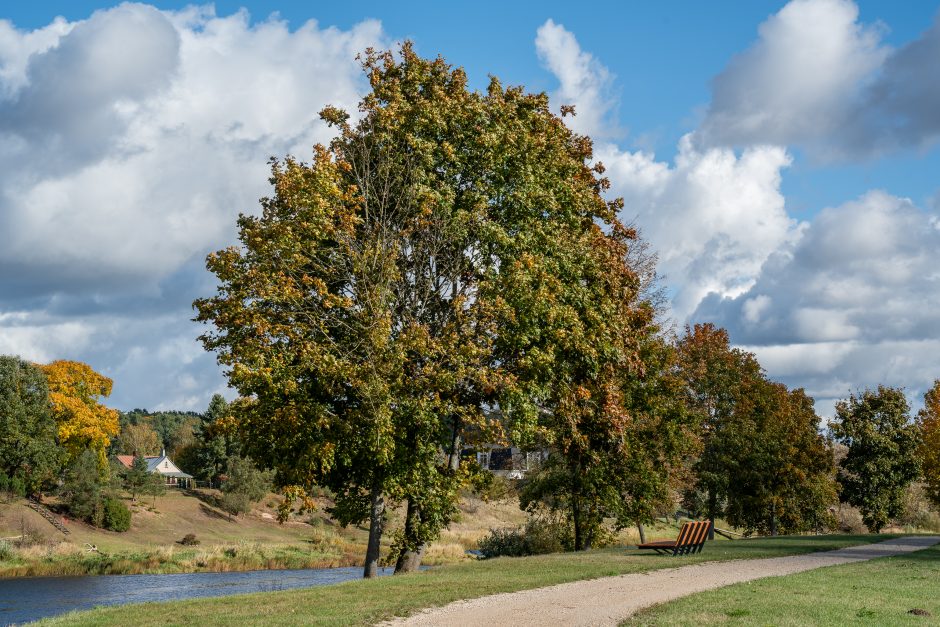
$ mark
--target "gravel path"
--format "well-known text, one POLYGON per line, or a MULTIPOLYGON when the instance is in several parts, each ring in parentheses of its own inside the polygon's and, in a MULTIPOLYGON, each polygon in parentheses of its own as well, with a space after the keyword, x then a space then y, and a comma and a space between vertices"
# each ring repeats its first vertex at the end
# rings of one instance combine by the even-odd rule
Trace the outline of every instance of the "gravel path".
POLYGON ((520 626, 577 625, 616 625, 640 609, 694 593, 761 578, 791 574, 822 567, 856 562, 920 550, 940 542, 940 536, 928 537, 908 537, 832 551, 785 557, 704 563, 655 571, 573 582, 542 588, 494 595, 452 603, 444 607, 430 608, 410 617, 389 622, 384 625, 451 625, 468 626, 516 625, 520 626))

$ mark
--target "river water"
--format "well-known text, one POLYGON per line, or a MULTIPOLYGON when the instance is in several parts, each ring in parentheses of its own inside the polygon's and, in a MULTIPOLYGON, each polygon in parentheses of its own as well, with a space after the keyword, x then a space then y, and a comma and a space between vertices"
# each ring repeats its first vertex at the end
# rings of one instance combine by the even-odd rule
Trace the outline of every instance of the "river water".
MULTIPOLYGON (((236 572, 147 575, 120 575, 22 578, 16 579, 0 579, 0 625, 12 625, 36 620, 74 610, 89 609, 99 605, 109 605, 220 596, 256 592, 266 592, 331 584, 361 578, 362 567, 236 572)), ((381 575, 391 574, 392 568, 381 569, 381 575)))

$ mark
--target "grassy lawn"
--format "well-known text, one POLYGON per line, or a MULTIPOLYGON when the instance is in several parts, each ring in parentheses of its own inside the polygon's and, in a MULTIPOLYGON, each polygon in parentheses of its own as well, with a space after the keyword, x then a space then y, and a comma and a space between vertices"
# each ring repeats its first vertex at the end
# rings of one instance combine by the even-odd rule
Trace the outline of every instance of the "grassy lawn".
POLYGON ((418 609, 485 595, 539 587, 577 580, 645 571, 707 561, 772 557, 835 549, 884 539, 890 536, 805 536, 710 542, 701 554, 679 558, 652 555, 634 550, 606 549, 579 554, 557 554, 524 558, 504 558, 449 566, 416 574, 298 590, 176 602, 165 604, 145 604, 97 609, 44 621, 43 625, 198 625, 204 627, 237 623, 248 625, 328 624, 332 625, 369 624, 391 617, 409 614, 418 609))
POLYGON ((907 555, 886 558, 849 565, 829 567, 790 576, 764 579, 735 585, 686 597, 638 614, 623 625, 667 625, 671 626, 726 625, 761 625, 790 626, 821 625, 940 625, 940 547, 936 546, 907 555), (928 612, 930 616, 908 613, 914 609, 928 612))

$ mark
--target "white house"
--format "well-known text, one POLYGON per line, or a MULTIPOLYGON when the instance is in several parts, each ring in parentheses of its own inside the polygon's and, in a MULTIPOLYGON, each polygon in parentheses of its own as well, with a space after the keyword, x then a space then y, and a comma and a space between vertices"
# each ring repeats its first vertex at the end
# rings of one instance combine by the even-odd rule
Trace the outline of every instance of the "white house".
MULTIPOLYGON (((167 485, 185 487, 191 487, 193 478, 192 476, 180 470, 166 454, 164 449, 159 456, 147 456, 143 458, 147 462, 148 468, 148 472, 159 474, 163 476, 167 485)), ((128 468, 132 467, 134 459, 134 455, 118 455, 117 458, 120 463, 128 468)))

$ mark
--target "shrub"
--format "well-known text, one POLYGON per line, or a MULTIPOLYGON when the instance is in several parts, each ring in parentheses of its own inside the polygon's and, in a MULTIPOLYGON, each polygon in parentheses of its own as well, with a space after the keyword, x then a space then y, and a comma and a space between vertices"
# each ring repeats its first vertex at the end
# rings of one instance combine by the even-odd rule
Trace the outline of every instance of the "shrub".
POLYGON ((250 459, 237 457, 229 458, 226 474, 226 479, 223 483, 221 489, 223 493, 222 506, 228 512, 236 515, 249 512, 252 503, 262 501, 271 488, 274 475, 273 471, 263 471, 258 469, 250 459))
POLYGON ((26 518, 21 516, 20 521, 20 537, 14 541, 14 545, 18 548, 25 548, 45 544, 46 540, 42 533, 37 530, 26 518))
POLYGON ((861 512, 856 508, 845 504, 841 504, 836 515, 838 522, 838 530, 844 533, 857 534, 866 534, 868 530, 864 523, 861 512))
POLYGON ((558 552, 565 549, 567 530, 561 523, 532 518, 523 526, 516 528, 491 529, 490 534, 482 539, 479 543, 479 549, 484 558, 503 556, 522 556, 558 552))
POLYGON ((223 510, 230 514, 237 516, 248 512, 251 508, 251 502, 248 495, 242 493, 230 492, 223 495, 221 499, 221 506, 223 510))
POLYGON ((12 559, 14 554, 13 547, 9 541, 5 540, 0 540, 0 561, 6 561, 12 559))
POLYGON ((178 543, 185 546, 195 546, 200 544, 200 542, 193 533, 189 533, 184 536, 178 543))
POLYGON ((125 532, 130 528, 131 518, 131 513, 124 503, 116 498, 108 497, 104 499, 103 516, 103 521, 104 527, 110 530, 118 532, 125 532))
POLYGON ((25 482, 21 476, 15 476, 10 479, 9 484, 8 492, 13 495, 21 498, 26 496, 26 487, 25 482))

